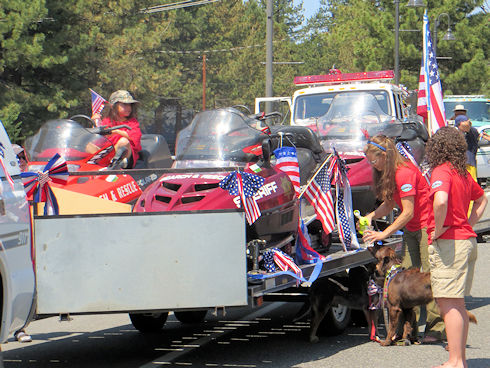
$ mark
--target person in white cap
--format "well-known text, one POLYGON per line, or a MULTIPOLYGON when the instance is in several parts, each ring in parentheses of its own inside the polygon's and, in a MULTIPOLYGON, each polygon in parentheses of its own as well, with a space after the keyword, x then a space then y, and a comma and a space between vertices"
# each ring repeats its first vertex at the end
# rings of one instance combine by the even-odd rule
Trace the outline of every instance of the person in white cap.
POLYGON ((457 104, 453 110, 453 116, 448 120, 455 120, 457 116, 462 115, 466 115, 467 113, 467 109, 465 109, 464 105, 460 104, 457 104))
MULTIPOLYGON (((106 113, 105 109, 103 114, 107 116, 102 119, 102 126, 106 126, 111 127, 123 124, 128 125, 131 129, 122 128, 114 130, 111 135, 106 137, 113 143, 116 153, 121 149, 126 148, 126 154, 122 157, 128 161, 127 168, 133 168, 139 156, 138 152, 141 151, 141 137, 142 133, 137 118, 137 105, 139 101, 135 100, 131 94, 125 90, 118 90, 111 94, 109 101, 109 111, 106 113)), ((91 118, 95 120, 101 118, 101 114, 95 114, 91 118)))
POLYGON ((28 165, 24 150, 21 146, 16 144, 12 144, 12 148, 13 148, 15 154, 16 154, 21 172, 25 172, 28 168, 28 165))

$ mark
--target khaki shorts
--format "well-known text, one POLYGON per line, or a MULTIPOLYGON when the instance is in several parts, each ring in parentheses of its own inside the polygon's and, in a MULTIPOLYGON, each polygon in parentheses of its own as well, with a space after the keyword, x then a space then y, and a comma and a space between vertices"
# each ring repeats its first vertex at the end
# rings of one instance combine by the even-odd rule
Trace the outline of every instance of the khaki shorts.
POLYGON ((460 240, 440 239, 433 242, 428 248, 432 290, 434 298, 463 298, 469 294, 471 289, 477 255, 477 248, 476 237, 464 240, 460 240))

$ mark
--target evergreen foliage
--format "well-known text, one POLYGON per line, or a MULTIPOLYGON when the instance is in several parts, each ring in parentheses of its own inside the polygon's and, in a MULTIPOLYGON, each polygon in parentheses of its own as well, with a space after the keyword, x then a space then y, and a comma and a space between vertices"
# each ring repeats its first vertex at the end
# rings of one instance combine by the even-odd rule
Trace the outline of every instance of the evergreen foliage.
MULTIPOLYGON (((177 98, 183 106, 197 110, 202 108, 203 55, 206 55, 206 108, 243 104, 252 107, 255 97, 264 96, 265 74, 266 0, 223 0, 202 6, 195 6, 156 13, 144 12, 151 6, 174 3, 174 0, 29 0, 29 6, 22 0, 0 0, 0 117, 13 139, 18 141, 31 134, 47 119, 68 117, 78 113, 90 115, 90 87, 106 98, 116 89, 128 89, 150 110, 156 107, 161 99, 177 98)), ((322 0, 319 12, 305 23, 302 13, 309 1, 295 6, 292 0, 274 0, 274 62, 300 61, 304 64, 274 64, 274 95, 290 95, 294 90, 293 79, 295 75, 326 73, 334 65, 343 72, 393 69, 395 9, 394 0, 322 0)), ((488 61, 490 34, 487 9, 483 8, 483 0, 431 0, 428 8, 432 31, 439 18, 437 54, 451 59, 439 59, 439 65, 444 91, 449 94, 489 94, 490 65, 488 61), (443 41, 448 19, 443 13, 448 13, 456 41, 443 41)), ((410 89, 417 88, 422 46, 422 17, 424 9, 407 8, 404 1, 400 1, 400 60, 401 82, 410 89)))

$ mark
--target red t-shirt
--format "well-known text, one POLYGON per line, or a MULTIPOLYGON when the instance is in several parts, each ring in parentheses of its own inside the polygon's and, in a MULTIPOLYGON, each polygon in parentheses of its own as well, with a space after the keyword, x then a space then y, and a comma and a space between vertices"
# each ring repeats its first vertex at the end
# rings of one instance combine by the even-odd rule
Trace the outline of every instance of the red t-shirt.
MULTIPOLYGON (((117 121, 112 121, 108 116, 102 120, 102 125, 105 126, 111 127, 124 124, 132 128, 131 130, 125 128, 121 128, 121 130, 127 132, 129 137, 132 152, 133 162, 133 167, 136 162, 139 156, 138 152, 142 150, 141 143, 141 139, 142 133, 139 126, 139 122, 135 118, 125 121, 121 122, 117 121)), ((122 136, 118 134, 112 134, 106 137, 114 146, 118 140, 122 138, 122 136)))
MULTIPOLYGON (((433 169, 431 176, 431 187, 429 195, 430 200, 433 201, 434 194, 439 191, 443 191, 448 193, 448 205, 446 218, 443 225, 450 228, 439 237, 442 239, 456 239, 458 240, 476 237, 476 234, 468 222, 468 212, 470 201, 478 199, 485 194, 483 190, 468 173, 464 177, 458 174, 450 163, 445 163, 433 169)), ((435 227, 433 212, 433 206, 430 206, 432 214, 429 224, 428 233, 431 234, 435 227)), ((429 239, 430 244, 432 239, 429 239)))
POLYGON ((396 186, 396 190, 393 197, 399 208, 402 209, 401 198, 412 196, 414 197, 414 216, 405 226, 408 231, 416 231, 428 226, 429 207, 428 203, 429 185, 418 168, 408 160, 398 167, 395 176, 396 186))

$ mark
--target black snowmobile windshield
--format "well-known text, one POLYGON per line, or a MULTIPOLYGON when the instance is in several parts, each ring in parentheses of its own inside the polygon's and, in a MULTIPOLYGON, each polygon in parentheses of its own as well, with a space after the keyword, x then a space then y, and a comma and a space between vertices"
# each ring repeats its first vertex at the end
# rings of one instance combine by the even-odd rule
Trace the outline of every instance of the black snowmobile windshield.
MULTIPOLYGON (((335 94, 329 101, 329 107, 326 113, 315 120, 312 126, 316 131, 324 148, 329 151, 334 147, 340 152, 361 152, 367 141, 367 137, 373 136, 380 133, 386 133, 396 121, 392 116, 386 113, 385 99, 378 96, 378 92, 344 92, 339 94, 335 94)), ((386 94, 385 90, 380 93, 386 94)))
POLYGON ((89 130, 73 120, 58 119, 60 120, 51 120, 44 123, 36 134, 26 139, 25 148, 29 161, 42 162, 48 162, 57 152, 66 161, 78 161, 89 157, 103 147, 112 145, 104 136, 90 132, 90 127, 89 130))
POLYGON ((257 151, 260 151, 262 140, 269 136, 256 128, 258 121, 248 117, 236 109, 228 108, 200 112, 196 115, 191 124, 179 133, 176 144, 176 160, 173 167, 179 168, 200 167, 217 167, 240 166, 250 162, 258 161, 257 151))

